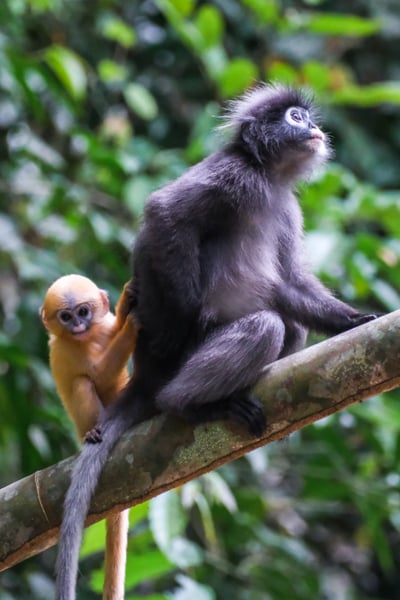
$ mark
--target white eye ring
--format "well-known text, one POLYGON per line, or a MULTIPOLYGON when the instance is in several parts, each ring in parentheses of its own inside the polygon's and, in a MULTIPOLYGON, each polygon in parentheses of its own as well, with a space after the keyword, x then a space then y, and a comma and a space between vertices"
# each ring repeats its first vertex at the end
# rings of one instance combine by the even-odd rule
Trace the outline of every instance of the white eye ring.
POLYGON ((285 115, 285 119, 287 123, 295 127, 299 127, 303 128, 307 126, 302 112, 299 108, 295 107, 291 107, 286 110, 285 115))

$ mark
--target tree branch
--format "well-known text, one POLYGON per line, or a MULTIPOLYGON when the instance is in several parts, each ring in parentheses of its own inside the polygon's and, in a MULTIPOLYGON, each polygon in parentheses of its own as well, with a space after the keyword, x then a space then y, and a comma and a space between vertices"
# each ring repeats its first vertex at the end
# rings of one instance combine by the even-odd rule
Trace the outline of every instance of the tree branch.
MULTIPOLYGON (((354 403, 378 393, 400 386, 400 310, 377 320, 311 347, 266 367, 262 378, 256 388, 256 393, 263 402, 268 425, 263 438, 253 439, 241 428, 230 423, 215 423, 194 427, 178 420, 163 415, 141 424, 125 434, 114 449, 101 478, 98 491, 92 503, 87 525, 99 520, 111 513, 139 503, 198 476, 261 446, 286 436, 291 432, 354 403)), ((31 475, 0 490, 0 571, 48 548, 56 543, 62 512, 63 499, 68 486, 74 456, 64 461, 31 475)))

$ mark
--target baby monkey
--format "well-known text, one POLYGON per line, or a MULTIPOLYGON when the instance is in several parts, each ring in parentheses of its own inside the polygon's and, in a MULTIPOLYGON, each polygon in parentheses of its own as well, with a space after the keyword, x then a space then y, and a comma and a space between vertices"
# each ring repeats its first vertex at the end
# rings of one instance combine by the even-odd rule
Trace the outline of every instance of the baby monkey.
MULTIPOLYGON (((95 433, 95 426, 104 408, 114 401, 129 379, 127 363, 135 347, 137 327, 131 312, 129 292, 127 283, 117 305, 115 315, 111 312, 107 292, 98 288, 89 278, 73 274, 58 278, 47 291, 41 311, 42 321, 49 334, 50 365, 58 394, 75 427, 80 440, 85 440, 88 432, 90 439, 95 433)), ((106 536, 104 600, 123 600, 124 594, 127 536, 129 524, 128 511, 123 511, 106 518, 106 536)))

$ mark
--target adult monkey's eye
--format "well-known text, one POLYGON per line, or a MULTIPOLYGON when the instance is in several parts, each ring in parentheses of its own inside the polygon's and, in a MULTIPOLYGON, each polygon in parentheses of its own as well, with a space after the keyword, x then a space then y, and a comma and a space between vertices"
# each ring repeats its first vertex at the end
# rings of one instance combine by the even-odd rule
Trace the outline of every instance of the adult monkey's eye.
POLYGON ((71 320, 72 316, 70 312, 68 311, 62 311, 59 315, 60 322, 67 323, 71 320))
POLYGON ((303 109, 295 106, 296 107, 290 107, 286 110, 284 118, 288 124, 294 127, 302 128, 306 127, 308 117, 308 113, 303 109))
POLYGON ((291 109, 289 114, 291 119, 297 123, 298 123, 302 122, 303 118, 302 115, 299 110, 295 109, 291 109))

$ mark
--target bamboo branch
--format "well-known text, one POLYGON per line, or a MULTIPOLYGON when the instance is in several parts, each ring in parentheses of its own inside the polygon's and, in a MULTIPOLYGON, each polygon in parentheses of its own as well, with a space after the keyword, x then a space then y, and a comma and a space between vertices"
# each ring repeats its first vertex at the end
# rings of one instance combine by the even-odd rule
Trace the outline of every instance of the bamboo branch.
MULTIPOLYGON (((400 310, 377 320, 311 347, 266 367, 262 378, 256 388, 256 393, 264 404, 268 427, 260 439, 253 439, 241 428, 230 423, 215 423, 193 427, 179 420, 163 415, 141 424, 125 434, 114 449, 101 477, 98 490, 93 500, 87 524, 97 521, 112 513, 139 503, 239 457, 253 449, 279 439, 304 426, 354 403, 381 392, 400 386, 400 310)), ((74 459, 70 458, 0 489, 0 571, 5 569, 56 544, 62 512, 62 505, 74 459)))

